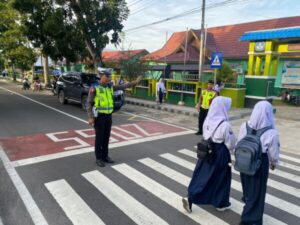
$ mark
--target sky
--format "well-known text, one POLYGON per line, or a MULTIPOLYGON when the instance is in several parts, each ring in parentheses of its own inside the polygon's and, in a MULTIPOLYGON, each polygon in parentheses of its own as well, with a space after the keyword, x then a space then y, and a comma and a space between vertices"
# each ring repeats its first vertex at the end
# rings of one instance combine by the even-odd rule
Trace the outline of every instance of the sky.
MULTIPOLYGON (((125 30, 142 26, 183 13, 195 8, 201 8, 202 4, 202 0, 126 0, 130 13, 128 18, 124 23, 122 43, 116 48, 114 45, 107 45, 106 50, 123 50, 145 49, 151 52, 162 48, 166 41, 174 32, 183 31, 190 29, 199 29, 201 26, 201 9, 195 13, 159 24, 142 28, 134 31, 127 31, 125 30)), ((300 0, 206 0, 206 4, 205 23, 207 27, 214 27, 218 26, 243 23, 253 21, 264 20, 276 18, 295 16, 300 16, 300 0), (225 2, 228 4, 220 5, 225 2)))

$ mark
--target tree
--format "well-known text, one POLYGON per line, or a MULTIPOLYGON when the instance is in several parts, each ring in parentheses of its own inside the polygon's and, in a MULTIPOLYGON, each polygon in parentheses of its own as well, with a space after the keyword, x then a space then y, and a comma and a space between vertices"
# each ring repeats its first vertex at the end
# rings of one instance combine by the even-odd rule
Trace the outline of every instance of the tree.
POLYGON ((218 79, 219 79, 223 82, 229 82, 229 83, 234 81, 233 72, 233 71, 230 66, 226 63, 223 63, 221 68, 218 70, 217 75, 218 79))
POLYGON ((76 16, 77 17, 72 20, 76 21, 76 24, 80 29, 85 41, 86 46, 90 55, 93 60, 95 73, 97 71, 98 63, 102 63, 102 57, 101 59, 102 52, 106 45, 110 42, 117 45, 119 43, 120 39, 119 35, 123 28, 122 22, 127 19, 129 12, 127 5, 125 0, 62 0, 60 1, 56 1, 59 5, 67 7, 73 11, 76 16))
MULTIPOLYGON (((73 13, 69 10, 59 6, 55 1, 41 0, 15 0, 14 7, 24 14, 24 18, 23 22, 25 26, 25 31, 28 37, 31 41, 35 48, 39 48, 44 58, 44 74, 46 86, 49 82, 48 67, 48 56, 56 61, 65 58, 68 64, 71 62, 77 62, 82 56, 87 54, 83 37, 80 31, 72 22, 73 13)), ((63 1, 56 1, 59 3, 63 1)))
POLYGON ((141 61, 139 57, 130 57, 130 55, 129 51, 124 51, 123 54, 125 56, 122 56, 119 63, 121 68, 121 75, 125 76, 130 81, 134 80, 135 79, 139 76, 142 75, 143 77, 148 69, 149 71, 149 69, 146 63, 142 61, 141 61))
POLYGON ((13 0, 6 1, 0 1, 0 48, 2 51, 2 55, 13 68, 13 76, 16 81, 16 76, 14 70, 15 66, 19 68, 23 71, 31 67, 35 60, 35 56, 32 49, 29 46, 28 40, 24 34, 24 28, 21 23, 21 17, 19 13, 13 8, 13 0))

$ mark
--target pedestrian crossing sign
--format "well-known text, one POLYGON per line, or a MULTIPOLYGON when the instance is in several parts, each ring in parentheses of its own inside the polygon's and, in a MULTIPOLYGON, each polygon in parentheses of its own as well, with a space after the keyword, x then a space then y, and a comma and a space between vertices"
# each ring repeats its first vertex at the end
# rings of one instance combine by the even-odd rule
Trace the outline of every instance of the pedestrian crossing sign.
POLYGON ((222 53, 218 52, 213 52, 212 54, 210 66, 212 68, 221 68, 222 66, 222 53))

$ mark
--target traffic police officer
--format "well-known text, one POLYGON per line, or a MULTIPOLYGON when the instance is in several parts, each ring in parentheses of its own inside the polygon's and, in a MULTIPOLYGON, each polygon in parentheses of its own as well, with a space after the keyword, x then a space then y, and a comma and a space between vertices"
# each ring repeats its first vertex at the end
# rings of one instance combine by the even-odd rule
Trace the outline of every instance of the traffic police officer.
POLYGON ((206 117, 211 103, 213 99, 217 96, 217 92, 214 90, 213 91, 214 82, 211 80, 208 81, 207 89, 202 90, 201 95, 199 99, 199 103, 197 105, 197 109, 199 113, 198 120, 198 131, 194 134, 197 135, 202 135, 203 133, 203 124, 206 117))
POLYGON ((87 102, 87 107, 88 121, 89 125, 94 126, 96 135, 95 142, 95 146, 96 164, 100 167, 104 167, 106 163, 115 163, 108 155, 108 148, 110 135, 111 131, 112 121, 112 116, 114 104, 113 101, 113 91, 119 90, 123 90, 139 83, 142 78, 143 77, 139 76, 136 81, 122 85, 112 86, 111 81, 111 72, 107 70, 99 71, 100 78, 99 85, 91 86, 88 97, 87 102))

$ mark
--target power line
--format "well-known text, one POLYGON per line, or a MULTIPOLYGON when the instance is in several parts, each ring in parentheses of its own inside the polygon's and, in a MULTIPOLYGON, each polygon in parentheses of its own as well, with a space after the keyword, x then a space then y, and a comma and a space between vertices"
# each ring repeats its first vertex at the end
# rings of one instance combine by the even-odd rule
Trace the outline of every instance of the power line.
MULTIPOLYGON (((202 9, 202 7, 198 7, 194 8, 176 15, 157 21, 147 24, 146 24, 125 30, 123 31, 127 33, 130 32, 134 32, 140 29, 142 29, 146 28, 150 26, 156 25, 161 23, 168 22, 172 20, 187 16, 187 15, 191 15, 199 13, 202 9)), ((216 3, 212 3, 208 5, 207 5, 206 9, 210 9, 229 5, 233 3, 251 1, 249 0, 227 0, 225 1, 216 3)))
POLYGON ((128 4, 128 7, 131 7, 136 4, 144 0, 136 0, 128 4))
POLYGON ((147 3, 149 4, 146 4, 143 6, 137 9, 131 13, 130 12, 130 16, 138 13, 148 8, 156 3, 155 1, 157 0, 153 0, 149 2, 147 3))

